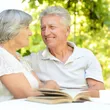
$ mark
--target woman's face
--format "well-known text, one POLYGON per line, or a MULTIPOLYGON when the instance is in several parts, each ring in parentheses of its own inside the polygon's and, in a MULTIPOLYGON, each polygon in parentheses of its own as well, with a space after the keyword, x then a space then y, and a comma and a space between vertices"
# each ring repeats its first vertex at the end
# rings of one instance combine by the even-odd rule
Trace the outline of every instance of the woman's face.
POLYGON ((30 30, 29 26, 28 26, 21 28, 17 36, 12 39, 14 42, 15 43, 15 47, 19 49, 21 48, 29 45, 29 36, 33 35, 32 34, 31 30, 30 30))

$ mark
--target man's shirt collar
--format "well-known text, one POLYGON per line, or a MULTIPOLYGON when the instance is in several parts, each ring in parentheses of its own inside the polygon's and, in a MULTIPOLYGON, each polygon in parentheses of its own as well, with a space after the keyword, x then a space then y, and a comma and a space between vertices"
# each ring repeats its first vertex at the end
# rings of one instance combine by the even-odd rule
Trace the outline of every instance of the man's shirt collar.
MULTIPOLYGON (((69 46, 73 47, 74 48, 73 52, 69 58, 68 59, 66 63, 69 62, 75 61, 74 60, 84 56, 82 52, 80 50, 82 49, 78 47, 72 42, 67 42, 69 46)), ((42 53, 42 59, 44 60, 48 60, 48 59, 50 60, 61 61, 58 59, 49 52, 48 48, 46 48, 42 53)))

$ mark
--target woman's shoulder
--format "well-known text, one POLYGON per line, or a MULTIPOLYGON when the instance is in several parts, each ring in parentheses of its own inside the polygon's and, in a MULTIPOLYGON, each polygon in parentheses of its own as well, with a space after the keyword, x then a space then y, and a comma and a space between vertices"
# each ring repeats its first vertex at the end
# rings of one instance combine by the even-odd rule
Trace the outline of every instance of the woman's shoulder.
POLYGON ((0 57, 5 56, 7 56, 7 53, 5 52, 5 48, 4 50, 1 46, 0 49, 0 57))
POLYGON ((3 62, 5 64, 6 63, 10 61, 11 61, 10 54, 9 56, 5 49, 1 48, 0 49, 0 66, 3 62))

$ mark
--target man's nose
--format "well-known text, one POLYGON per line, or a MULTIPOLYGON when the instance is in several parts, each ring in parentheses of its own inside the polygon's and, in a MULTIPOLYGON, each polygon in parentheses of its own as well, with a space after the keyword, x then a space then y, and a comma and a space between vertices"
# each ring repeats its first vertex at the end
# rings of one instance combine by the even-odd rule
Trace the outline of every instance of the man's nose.
POLYGON ((49 30, 51 29, 47 28, 45 30, 45 36, 49 35, 51 31, 49 30))

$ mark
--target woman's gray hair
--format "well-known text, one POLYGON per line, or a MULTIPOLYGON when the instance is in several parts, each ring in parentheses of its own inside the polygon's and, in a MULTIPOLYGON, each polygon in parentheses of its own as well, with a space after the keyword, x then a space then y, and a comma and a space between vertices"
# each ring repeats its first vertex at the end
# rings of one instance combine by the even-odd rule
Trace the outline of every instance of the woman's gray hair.
POLYGON ((51 6, 49 7, 48 7, 40 13, 40 18, 39 16, 40 20, 41 23, 42 18, 43 17, 47 15, 57 15, 63 18, 63 22, 66 26, 70 26, 71 22, 71 18, 69 12, 65 9, 59 6, 51 6))
POLYGON ((11 39, 17 35, 22 27, 26 27, 27 26, 31 23, 32 19, 31 15, 30 15, 23 11, 15 9, 9 9, 5 10, 0 13, 0 44, 1 44, 11 39))

